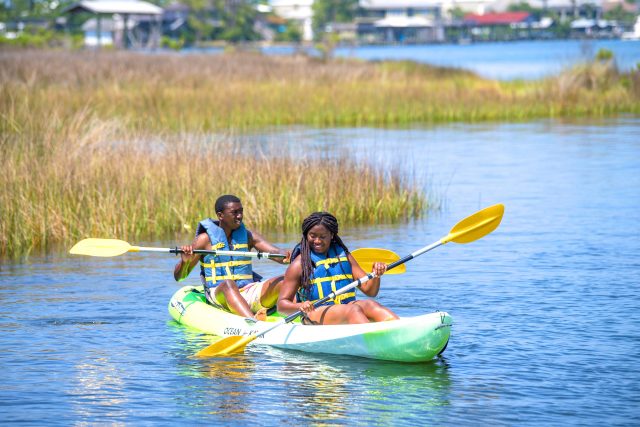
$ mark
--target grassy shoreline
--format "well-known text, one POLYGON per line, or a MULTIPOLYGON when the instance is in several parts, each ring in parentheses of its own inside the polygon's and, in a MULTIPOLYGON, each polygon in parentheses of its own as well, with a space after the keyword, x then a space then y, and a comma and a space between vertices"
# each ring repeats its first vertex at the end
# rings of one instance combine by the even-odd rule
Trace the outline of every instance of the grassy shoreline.
POLYGON ((640 78, 637 73, 621 74, 607 63, 596 63, 538 82, 498 82, 481 79, 468 72, 409 63, 369 63, 341 60, 326 63, 303 57, 272 57, 250 54, 204 56, 150 55, 123 52, 83 53, 40 51, 0 52, 0 151, 6 171, 0 179, 0 257, 16 257, 57 244, 70 244, 82 237, 108 237, 131 239, 180 235, 184 241, 183 224, 194 226, 197 219, 211 214, 214 197, 223 193, 236 193, 245 201, 250 226, 288 230, 298 226, 301 219, 314 209, 332 210, 345 224, 401 221, 421 215, 429 204, 421 186, 402 177, 399 171, 374 169, 342 154, 322 162, 313 159, 269 158, 245 151, 232 137, 211 137, 212 133, 232 133, 276 125, 300 124, 314 126, 399 126, 417 123, 493 120, 525 120, 546 117, 604 116, 621 113, 640 114, 640 78))
POLYGON ((592 63, 569 70, 555 77, 539 81, 498 82, 480 78, 469 72, 405 62, 369 63, 351 60, 337 60, 326 63, 304 57, 280 57, 255 54, 195 55, 147 55, 123 52, 88 53, 26 51, 0 53, 1 81, 5 92, 16 100, 23 99, 31 109, 34 105, 56 103, 58 114, 65 115, 82 108, 89 109, 99 117, 123 120, 133 129, 164 131, 247 129, 272 125, 305 124, 313 126, 391 126, 419 123, 496 120, 508 121, 552 117, 603 116, 621 113, 640 113, 640 76, 638 72, 620 73, 607 61, 592 63))

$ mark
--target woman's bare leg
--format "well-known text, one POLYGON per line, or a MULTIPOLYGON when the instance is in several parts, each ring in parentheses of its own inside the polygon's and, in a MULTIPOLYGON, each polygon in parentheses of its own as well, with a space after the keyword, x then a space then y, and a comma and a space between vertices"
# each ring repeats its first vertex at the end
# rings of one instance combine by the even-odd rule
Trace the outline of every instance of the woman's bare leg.
POLYGON ((363 311, 362 308, 354 304, 349 304, 345 305, 337 304, 339 305, 325 306, 318 308, 309 314, 308 317, 310 320, 319 324, 348 324, 369 323, 369 320, 363 311))
POLYGON ((375 301, 371 300, 359 300, 352 303, 361 307, 364 313, 370 321, 375 322, 385 321, 392 320, 397 320, 399 317, 389 309, 383 306, 375 301))

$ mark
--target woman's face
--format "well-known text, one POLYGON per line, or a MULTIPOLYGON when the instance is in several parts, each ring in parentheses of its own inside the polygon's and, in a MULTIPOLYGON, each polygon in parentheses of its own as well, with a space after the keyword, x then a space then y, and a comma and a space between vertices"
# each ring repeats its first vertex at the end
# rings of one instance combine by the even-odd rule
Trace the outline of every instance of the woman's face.
POLYGON ((316 253, 323 254, 327 253, 330 247, 333 235, 323 224, 319 224, 312 227, 309 231, 307 235, 307 242, 312 250, 316 253))

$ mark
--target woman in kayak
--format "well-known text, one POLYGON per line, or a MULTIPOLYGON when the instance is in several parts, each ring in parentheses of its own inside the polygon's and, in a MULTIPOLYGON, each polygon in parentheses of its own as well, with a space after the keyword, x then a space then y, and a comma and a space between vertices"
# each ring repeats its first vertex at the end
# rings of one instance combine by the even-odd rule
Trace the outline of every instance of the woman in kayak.
MULTIPOLYGON (((358 264, 338 235, 338 222, 334 216, 326 212, 316 212, 304 219, 302 226, 303 235, 298 248, 293 252, 295 258, 287 269, 278 300, 278 311, 287 315, 299 310, 303 312, 303 322, 314 324, 350 324, 374 322, 399 319, 392 311, 373 300, 356 300, 355 289, 340 295, 315 309, 313 303, 334 291, 351 283, 354 279, 368 275, 358 264), (299 257, 294 253, 299 251, 299 257)), ((380 278, 376 277, 360 285, 360 290, 368 296, 374 297, 378 294, 380 286, 380 278)), ((378 276, 384 275, 387 265, 377 261, 373 266, 373 272, 378 276)))

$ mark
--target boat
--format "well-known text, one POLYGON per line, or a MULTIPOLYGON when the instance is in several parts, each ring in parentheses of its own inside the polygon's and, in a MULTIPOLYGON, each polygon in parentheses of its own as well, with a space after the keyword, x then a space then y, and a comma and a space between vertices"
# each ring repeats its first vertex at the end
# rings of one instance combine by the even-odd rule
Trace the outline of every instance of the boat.
MULTIPOLYGON (((299 320, 284 324, 257 338, 253 343, 267 345, 284 349, 315 353, 336 354, 403 362, 422 362, 431 360, 445 350, 450 336, 452 318, 448 313, 438 311, 413 317, 402 317, 397 320, 363 324, 339 325, 302 325, 299 320)), ((270 314, 265 322, 242 317, 207 304, 202 286, 185 286, 177 291, 171 298, 168 308, 171 315, 176 322, 205 333, 223 337, 256 335, 284 317, 278 313, 270 314)))

